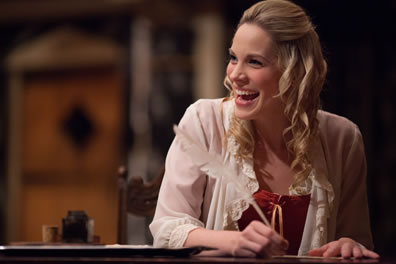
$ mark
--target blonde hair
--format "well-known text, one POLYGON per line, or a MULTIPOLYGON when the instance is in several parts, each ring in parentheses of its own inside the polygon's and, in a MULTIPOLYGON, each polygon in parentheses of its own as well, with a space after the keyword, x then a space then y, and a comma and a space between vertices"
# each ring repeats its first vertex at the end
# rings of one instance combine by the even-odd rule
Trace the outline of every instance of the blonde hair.
MULTIPOLYGON (((279 81, 279 96, 285 104, 284 114, 290 122, 290 126, 285 129, 283 133, 284 139, 287 134, 291 139, 286 142, 287 149, 295 156, 291 166, 297 171, 294 186, 307 178, 312 169, 311 161, 308 154, 312 141, 318 130, 317 112, 320 107, 320 100, 319 96, 323 86, 327 70, 327 65, 323 57, 319 38, 309 18, 302 8, 293 3, 286 0, 266 0, 257 3, 245 11, 237 28, 246 23, 258 25, 271 36, 278 62, 279 68, 282 74, 279 81)), ((254 150, 255 141, 254 132, 251 121, 241 120, 233 116, 227 136, 233 136, 240 145, 238 155, 241 159, 250 157, 254 150)), ((231 91, 230 96, 225 100, 232 100, 234 96, 227 77, 224 84, 231 91)))

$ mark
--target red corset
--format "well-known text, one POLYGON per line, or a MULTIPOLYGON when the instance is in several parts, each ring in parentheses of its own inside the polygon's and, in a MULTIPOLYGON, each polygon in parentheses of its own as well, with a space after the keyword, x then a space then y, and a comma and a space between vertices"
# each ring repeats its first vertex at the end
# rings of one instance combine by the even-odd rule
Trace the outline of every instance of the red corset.
MULTIPOLYGON (((308 208, 310 200, 310 195, 297 196, 281 195, 262 190, 258 190, 253 196, 269 221, 270 221, 273 227, 289 241, 289 246, 287 254, 293 255, 297 255, 301 242, 304 227, 308 208)), ((256 220, 262 221, 252 206, 250 206, 243 214, 241 218, 238 222, 239 228, 241 231, 245 229, 251 221, 256 220)))

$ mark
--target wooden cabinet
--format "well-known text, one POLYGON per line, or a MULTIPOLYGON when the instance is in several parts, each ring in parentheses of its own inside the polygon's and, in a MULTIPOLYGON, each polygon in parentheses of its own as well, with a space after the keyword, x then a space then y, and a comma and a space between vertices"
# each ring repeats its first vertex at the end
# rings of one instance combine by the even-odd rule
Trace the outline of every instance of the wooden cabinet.
POLYGON ((95 222, 94 230, 104 243, 116 243, 118 193, 116 172, 123 155, 122 143, 124 127, 124 103, 122 75, 117 63, 119 54, 116 45, 111 45, 107 41, 86 36, 67 30, 38 40, 12 57, 10 63, 17 61, 21 67, 11 67, 10 77, 15 83, 11 85, 10 102, 12 118, 10 125, 10 159, 8 207, 9 211, 9 241, 41 241, 41 225, 48 224, 61 226, 61 219, 66 215, 68 210, 85 210, 95 222), (49 47, 42 56, 49 58, 59 58, 55 61, 49 60, 47 65, 39 60, 37 68, 23 68, 30 63, 27 58, 42 46, 49 47), (73 57, 74 49, 84 49, 89 42, 93 50, 102 45, 102 49, 98 49, 96 56, 88 50, 84 58, 84 50, 80 50, 82 57, 73 57), (56 38, 61 39, 67 33, 70 43, 63 43, 61 52, 56 44, 60 44, 56 38), (107 50, 114 50, 113 57, 102 58, 107 50), (75 33, 79 36, 69 37, 75 33))

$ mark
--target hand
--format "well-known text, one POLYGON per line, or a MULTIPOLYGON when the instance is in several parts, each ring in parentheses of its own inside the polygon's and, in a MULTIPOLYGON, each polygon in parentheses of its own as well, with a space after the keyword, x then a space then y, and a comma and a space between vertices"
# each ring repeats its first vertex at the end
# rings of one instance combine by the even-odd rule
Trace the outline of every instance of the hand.
POLYGON ((234 256, 257 257, 255 256, 268 257, 274 255, 284 255, 289 245, 287 240, 286 240, 275 231, 261 222, 257 221, 252 221, 242 232, 238 232, 238 235, 232 246, 231 253, 234 256))
POLYGON ((311 256, 333 257, 337 256, 341 256, 344 258, 360 258, 364 257, 373 258, 379 258, 378 254, 363 247, 359 244, 353 240, 349 238, 339 238, 341 239, 326 244, 319 248, 311 250, 307 253, 311 256))

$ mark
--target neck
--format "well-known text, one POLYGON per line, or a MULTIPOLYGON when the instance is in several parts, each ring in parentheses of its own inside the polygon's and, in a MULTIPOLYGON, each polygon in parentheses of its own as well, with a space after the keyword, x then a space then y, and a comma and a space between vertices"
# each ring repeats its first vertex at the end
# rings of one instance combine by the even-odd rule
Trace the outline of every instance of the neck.
POLYGON ((257 120, 253 121, 254 126, 255 130, 256 138, 257 143, 261 143, 276 153, 281 153, 287 150, 285 139, 283 135, 283 131, 289 126, 288 120, 283 115, 280 119, 278 115, 277 118, 272 118, 264 120, 257 120))

